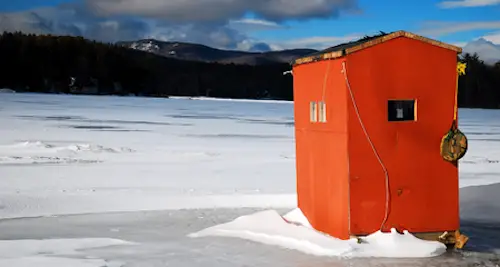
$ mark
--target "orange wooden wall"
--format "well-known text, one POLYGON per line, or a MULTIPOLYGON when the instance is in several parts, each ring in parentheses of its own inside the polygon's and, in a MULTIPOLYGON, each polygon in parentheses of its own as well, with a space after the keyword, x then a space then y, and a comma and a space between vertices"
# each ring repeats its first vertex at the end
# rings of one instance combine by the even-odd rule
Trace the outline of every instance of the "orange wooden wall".
POLYGON ((298 205, 314 227, 318 230, 348 239, 348 182, 347 177, 348 153, 347 104, 346 99, 347 93, 341 70, 341 60, 331 60, 298 66, 293 70, 294 84, 294 94, 296 154, 298 205), (310 102, 323 100, 323 86, 327 68, 329 74, 326 82, 325 99, 327 110, 326 118, 328 123, 310 123, 310 102))
POLYGON ((411 39, 400 37, 348 55, 342 58, 294 66, 294 88, 296 131, 296 153, 298 205, 316 229, 343 239, 348 238, 350 234, 359 235, 368 234, 379 230, 385 212, 385 178, 384 173, 363 132, 353 107, 341 68, 342 61, 346 61, 348 77, 364 124, 389 173, 390 185, 390 216, 383 231, 388 231, 391 227, 412 232, 433 232, 459 229, 458 184, 458 170, 456 166, 442 159, 439 152, 440 141, 451 125, 453 115, 457 60, 456 52, 411 39), (417 121, 389 122, 387 112, 388 99, 417 99, 417 121), (324 79, 329 63, 330 67, 326 89, 327 123, 310 123, 309 118, 309 101, 321 101, 324 79))

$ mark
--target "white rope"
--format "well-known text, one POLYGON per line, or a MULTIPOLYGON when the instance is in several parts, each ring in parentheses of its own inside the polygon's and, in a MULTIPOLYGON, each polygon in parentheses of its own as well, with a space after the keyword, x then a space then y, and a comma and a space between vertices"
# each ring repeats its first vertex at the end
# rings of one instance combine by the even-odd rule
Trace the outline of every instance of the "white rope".
POLYGON ((326 86, 328 79, 330 68, 330 66, 331 60, 328 60, 326 72, 324 76, 324 79, 322 91, 322 101, 324 104, 325 100, 326 90, 326 86))
POLYGON ((373 143, 371 140, 363 123, 351 88, 347 75, 345 65, 345 60, 342 64, 342 71, 344 75, 345 79, 351 98, 354 108, 360 124, 365 135, 370 144, 372 149, 384 172, 385 176, 385 187, 386 195, 385 212, 383 221, 380 227, 381 231, 387 221, 389 214, 390 192, 389 182, 389 178, 387 169, 383 163, 373 143))

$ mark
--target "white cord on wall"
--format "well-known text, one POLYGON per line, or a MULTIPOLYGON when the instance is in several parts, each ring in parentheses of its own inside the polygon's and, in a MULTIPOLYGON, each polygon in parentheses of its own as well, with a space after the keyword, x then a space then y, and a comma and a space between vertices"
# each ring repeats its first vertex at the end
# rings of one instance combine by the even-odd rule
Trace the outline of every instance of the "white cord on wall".
POLYGON ((330 68, 331 60, 328 60, 326 72, 324 76, 323 86, 322 91, 322 100, 323 104, 325 102, 326 90, 326 86, 328 79, 330 71, 330 68))
POLYGON ((386 193, 385 208, 385 212, 383 221, 380 227, 381 231, 388 219, 389 213, 390 196, 389 177, 387 169, 383 163, 366 129, 362 121, 351 87, 348 79, 344 60, 342 63, 342 70, 350 95, 353 105, 355 111, 360 124, 365 135, 367 139, 371 146, 372 150, 376 157, 384 172, 385 176, 385 189, 386 193))

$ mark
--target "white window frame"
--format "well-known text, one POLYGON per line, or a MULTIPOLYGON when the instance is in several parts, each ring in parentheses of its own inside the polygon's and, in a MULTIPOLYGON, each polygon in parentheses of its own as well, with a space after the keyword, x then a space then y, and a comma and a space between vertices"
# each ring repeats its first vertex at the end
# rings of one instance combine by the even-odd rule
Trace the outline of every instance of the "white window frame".
POLYGON ((311 101, 310 104, 310 122, 314 123, 318 122, 318 106, 316 101, 311 101))
POLYGON ((320 101, 318 105, 319 118, 318 121, 322 123, 326 123, 327 122, 326 111, 326 103, 324 101, 320 101))

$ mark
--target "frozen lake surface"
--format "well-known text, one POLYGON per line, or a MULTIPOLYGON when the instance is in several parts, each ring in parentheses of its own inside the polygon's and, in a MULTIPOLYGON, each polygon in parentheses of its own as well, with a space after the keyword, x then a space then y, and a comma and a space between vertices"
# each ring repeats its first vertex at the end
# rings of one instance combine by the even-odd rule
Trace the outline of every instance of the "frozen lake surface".
POLYGON ((500 111, 462 109, 459 114, 461 129, 468 135, 470 148, 460 167, 462 228, 472 239, 464 253, 450 252, 434 258, 422 259, 362 259, 342 260, 332 257, 321 257, 241 239, 217 237, 190 238, 185 235, 264 209, 274 209, 283 214, 296 207, 294 153, 293 104, 276 101, 266 102, 110 97, 22 94, 0 94, 0 199, 0 238, 8 243, 0 243, 0 266, 28 266, 44 262, 48 266, 197 266, 202 264, 212 266, 480 266, 498 266, 500 212, 500 163, 500 111), (73 243, 74 249, 63 249, 73 243))
MULTIPOLYGON (((462 252, 450 251, 438 257, 417 259, 389 259, 385 258, 357 259, 338 259, 334 257, 318 257, 295 251, 235 238, 214 237, 200 238, 188 238, 187 234, 218 224, 227 222, 240 216, 253 213, 259 210, 254 208, 241 208, 237 209, 204 209, 93 214, 4 220, 0 222, 0 240, 36 239, 72 239, 76 241, 83 239, 125 240, 134 244, 127 245, 111 243, 105 247, 90 247, 75 255, 56 252, 56 257, 68 257, 76 259, 102 259, 104 263, 88 266, 259 266, 298 267, 355 266, 498 266, 500 262, 500 255, 484 249, 469 249, 462 252)), ((474 228, 479 235, 472 235, 471 244, 489 244, 500 249, 500 228, 497 223, 495 228, 466 224, 464 230, 471 234, 475 233, 474 228)), ((41 248, 33 255, 42 254, 51 256, 50 245, 41 248)), ((0 260, 0 266, 10 266, 5 264, 0 260)), ((75 262, 70 262, 69 266, 74 266, 75 262)))

